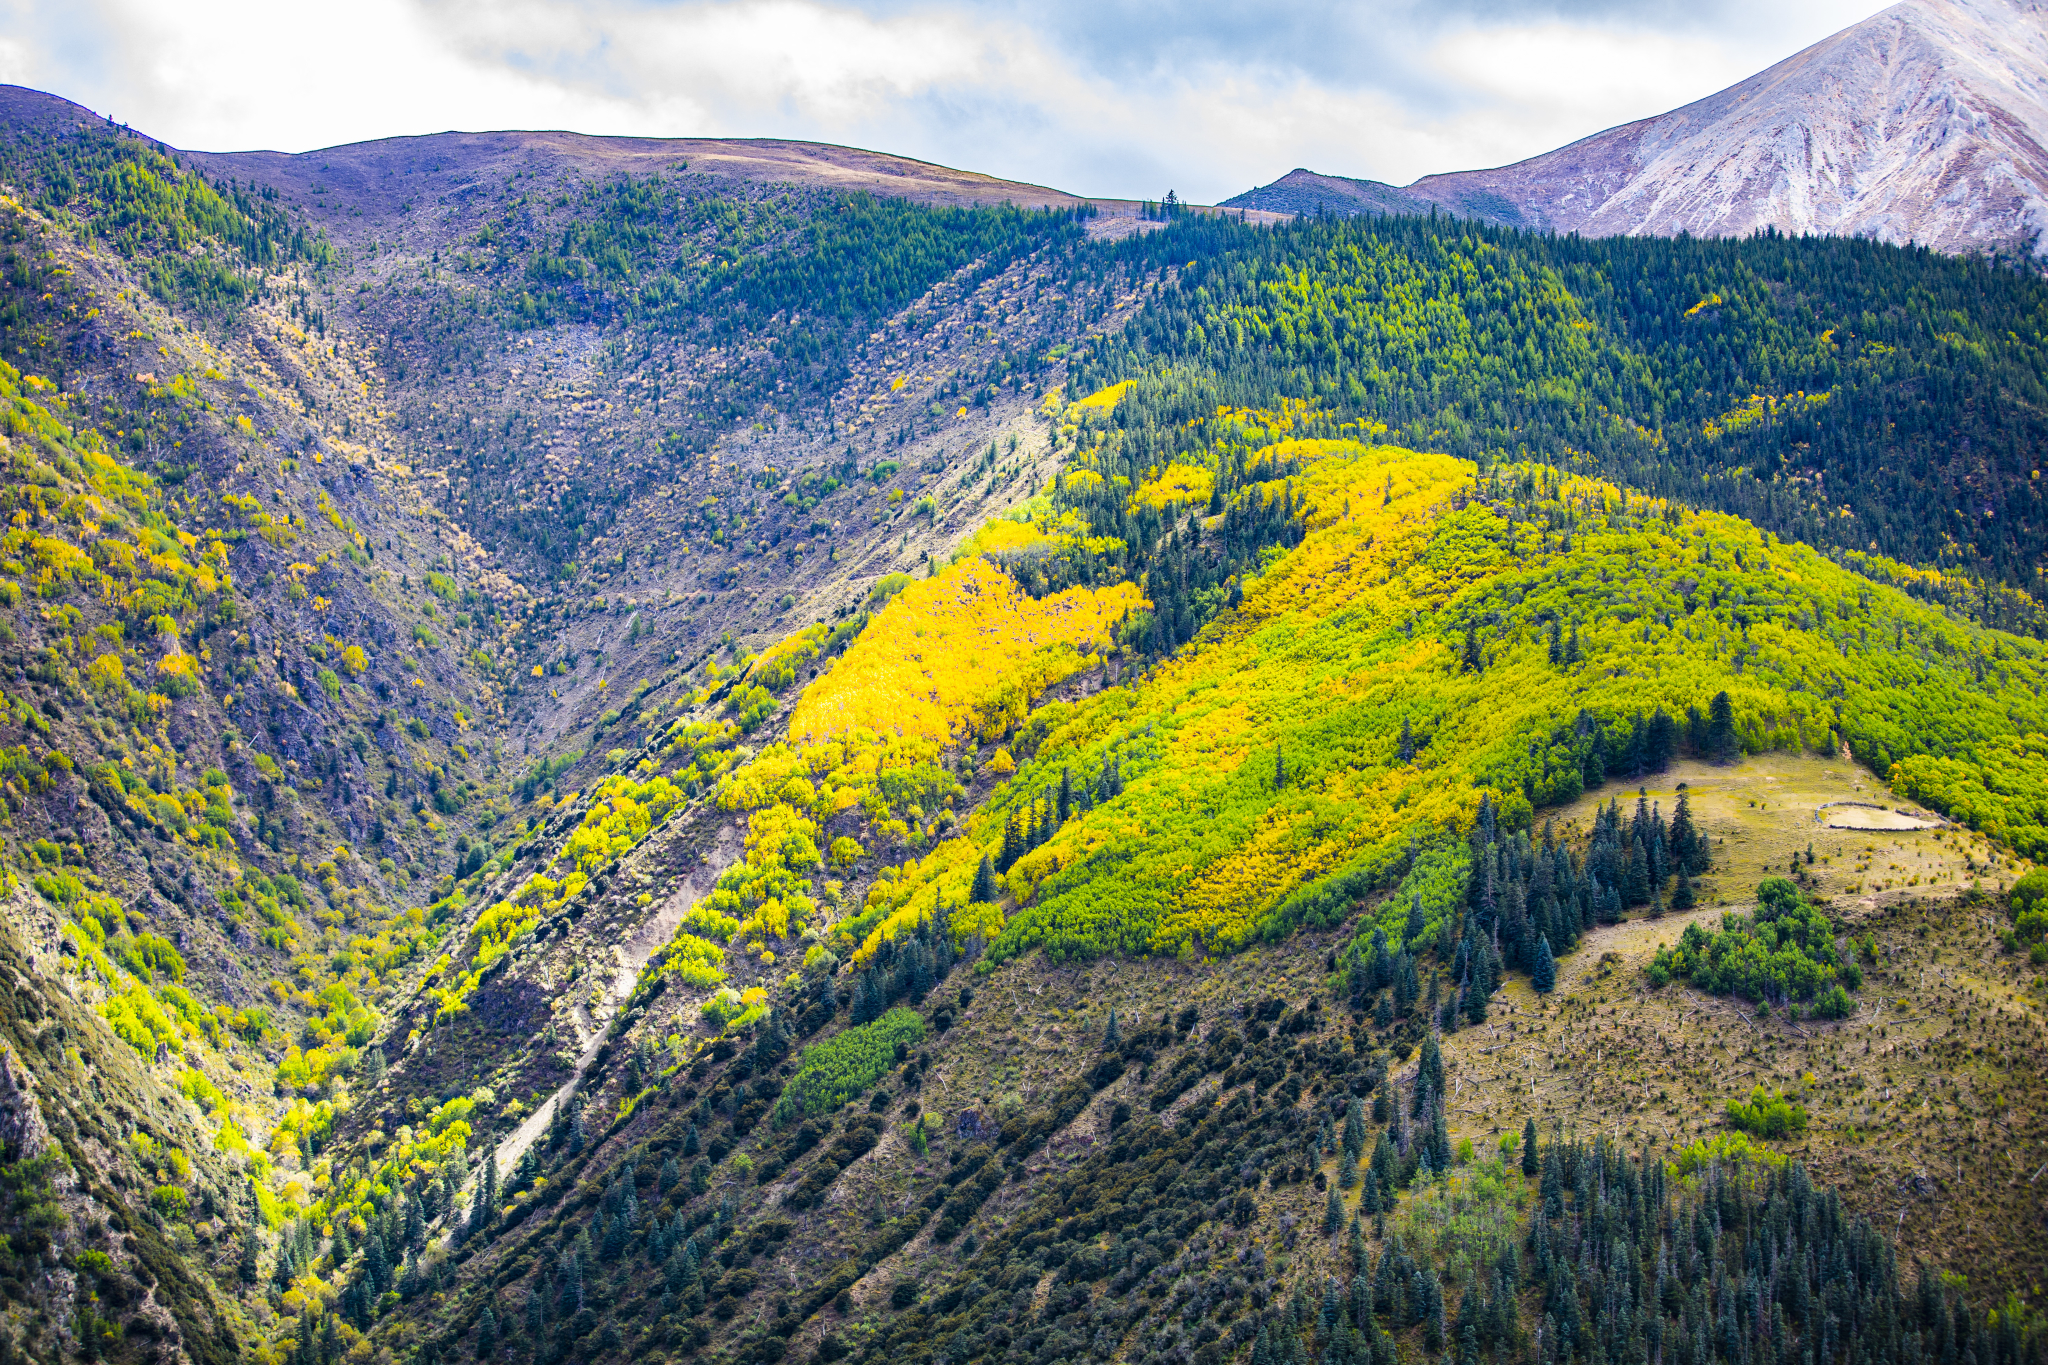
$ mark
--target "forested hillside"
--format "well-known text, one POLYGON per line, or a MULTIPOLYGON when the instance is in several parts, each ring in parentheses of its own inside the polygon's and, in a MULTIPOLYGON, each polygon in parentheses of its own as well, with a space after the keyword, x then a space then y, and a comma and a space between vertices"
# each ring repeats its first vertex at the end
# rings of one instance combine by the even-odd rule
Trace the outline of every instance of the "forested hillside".
POLYGON ((1267 407, 1298 399, 1413 448, 1439 448, 1486 463, 1532 457, 1599 474, 1654 494, 1717 508, 1828 550, 1900 561, 1874 570, 2009 629, 2039 633, 2037 580, 2047 528, 2035 453, 2041 447, 2048 292, 2037 277, 1984 262, 1843 239, 1717 241, 1554 238, 1443 220, 1346 219, 1245 236, 1221 223, 1195 219, 1123 247, 1135 272, 1187 263, 1147 315, 1082 360, 1082 391, 1125 377, 1147 376, 1118 417, 1130 468, 1162 463, 1202 437, 1172 433, 1220 404, 1267 407))
POLYGON ((1253 227, 1166 209, 1109 232, 1091 209, 958 208, 670 165, 650 176, 562 158, 476 163, 454 135, 391 154, 374 191, 320 163, 231 180, 129 132, 38 105, 0 139, 0 380, 9 525, 0 576, 6 988, 0 991, 0 1359, 621 1360, 1390 1365, 1403 1360, 2015 1365, 2040 1359, 2043 874, 2048 788, 2037 584, 2043 285, 1978 264, 1853 242, 1555 241, 1425 218, 1253 227))

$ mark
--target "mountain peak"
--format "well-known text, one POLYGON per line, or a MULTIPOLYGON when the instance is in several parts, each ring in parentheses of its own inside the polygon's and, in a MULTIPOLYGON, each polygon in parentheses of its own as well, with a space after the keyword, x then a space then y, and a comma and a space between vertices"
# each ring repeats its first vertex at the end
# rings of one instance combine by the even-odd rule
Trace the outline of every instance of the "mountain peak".
MULTIPOLYGON (((1745 235, 1758 230, 1862 236, 1953 251, 2040 249, 2048 223, 2048 33, 2042 0, 1904 0, 1714 95, 1669 112, 1604 130, 1549 153, 1504 167, 1427 176, 1408 186, 1354 196, 1441 207, 1469 216, 1585 235, 1745 235)), ((1300 173, 1235 201, 1262 207, 1300 173)))

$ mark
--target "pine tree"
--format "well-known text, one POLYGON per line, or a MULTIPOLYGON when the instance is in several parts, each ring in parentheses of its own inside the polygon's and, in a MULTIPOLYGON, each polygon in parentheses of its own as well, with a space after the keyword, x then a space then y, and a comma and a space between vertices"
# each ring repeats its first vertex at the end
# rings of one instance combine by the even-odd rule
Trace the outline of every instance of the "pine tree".
POLYGON ((1323 1225, 1325 1235, 1334 1237, 1342 1228, 1344 1222, 1343 1206, 1337 1192, 1333 1187, 1328 1194, 1323 1225))
POLYGON ((1533 1118, 1525 1121, 1522 1144, 1521 1167, 1524 1176, 1533 1178, 1537 1174, 1539 1167, 1537 1147, 1537 1133, 1533 1118))
POLYGON ((1424 1038, 1418 1067, 1411 1113, 1416 1118, 1426 1118, 1431 1099, 1442 1094, 1445 1075, 1441 1050, 1434 1036, 1424 1038))
POLYGON ((1398 751, 1400 763, 1405 764, 1413 762, 1417 752, 1417 747, 1414 739, 1410 720, 1404 716, 1398 751))
POLYGON ((977 868, 970 894, 970 900, 979 903, 993 903, 996 898, 996 888, 995 871, 990 856, 984 852, 977 868))
POLYGON ((260 1272, 258 1257, 258 1238, 253 1229, 244 1237, 242 1254, 238 1269, 239 1277, 243 1283, 252 1285, 257 1282, 260 1272))
POLYGON ((1710 703, 1709 720, 1706 738, 1707 759, 1718 764, 1732 763, 1740 757, 1739 741, 1735 731, 1732 712, 1732 703, 1727 693, 1723 691, 1716 694, 1710 703))
POLYGON ((1063 765, 1057 799, 1057 817, 1055 823, 1056 827, 1065 824, 1070 817, 1073 804, 1073 786, 1071 769, 1063 765))
POLYGON ((1121 1036, 1117 1011, 1112 1009, 1109 1016, 1104 1035, 1103 1046, 1104 1051, 1114 1050, 1121 1045, 1121 1036))
POLYGON ((1287 771, 1283 752, 1276 748, 1275 758, 1274 787, 1275 792, 1285 789, 1287 783, 1287 771))
POLYGON ((476 1354, 479 1359, 488 1359, 495 1351, 496 1347, 497 1329, 495 1315, 491 1307, 487 1303, 478 1321, 476 1354))
POLYGON ((1621 897, 1624 905, 1632 906, 1642 904, 1648 900, 1651 888, 1647 862, 1641 840, 1630 838, 1629 853, 1622 880, 1621 897))
POLYGON ((1554 989, 1556 980, 1555 962, 1547 935, 1539 938, 1536 961, 1531 972, 1532 987, 1539 993, 1547 993, 1554 989))
POLYGON ((1675 912, 1682 912, 1695 908, 1696 896, 1689 870, 1681 864, 1676 885, 1673 892, 1670 908, 1675 912))

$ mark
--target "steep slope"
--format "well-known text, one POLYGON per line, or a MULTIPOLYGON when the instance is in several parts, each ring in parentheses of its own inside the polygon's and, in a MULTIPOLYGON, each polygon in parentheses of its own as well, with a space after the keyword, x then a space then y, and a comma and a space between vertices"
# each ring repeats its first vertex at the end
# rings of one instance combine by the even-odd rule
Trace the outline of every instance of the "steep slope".
POLYGON ((2048 12, 2031 0, 1906 0, 1722 92, 1669 113, 1610 129, 1541 156, 1500 168, 1428 176, 1400 189, 1298 173, 1227 202, 1250 207, 1328 206, 1332 212, 1387 212, 1394 203, 1436 205, 1462 216, 1580 235, 1743 236, 1762 230, 1868 237, 1948 251, 2043 254, 2048 206, 2048 12))
MULTIPOLYGON (((907 586, 790 713, 788 733, 723 778, 714 806, 744 820, 744 855, 684 911, 571 1097, 500 1155, 446 1251, 429 1242, 392 1318, 364 1311, 381 1282, 359 1267, 341 1302, 374 1344, 425 1334, 441 1348, 501 1353, 508 1326, 536 1356, 1007 1359, 1011 1350, 1223 1359, 1312 1336, 1358 1359, 1552 1336, 1568 1311, 1612 1354, 1641 1332, 1685 1334, 1726 1307, 1647 1294, 1648 1318, 1602 1311, 1598 1288, 1550 1280, 1539 1311, 1517 1309, 1514 1285, 1544 1281, 1569 1182, 1534 1150, 1523 1178, 1513 1137, 1573 1154, 1544 1108, 1505 1098, 1482 1126, 1450 1113, 1494 1061, 1455 1035, 1472 1024, 1557 1030, 1577 1062, 1588 1043, 1590 954, 1608 971, 1607 934, 1708 894, 1754 914, 1820 914, 1790 880, 1766 880, 1755 900, 1722 869, 1725 817, 1607 807, 1557 832, 1542 813, 1620 776, 1621 795, 1675 755, 1834 749, 1869 726, 2027 732, 2041 645, 1977 630, 1744 526, 1534 468, 1498 471, 1350 440, 1260 444, 1214 518, 1192 471, 1131 492, 1169 507, 1173 529, 1147 557, 1147 591, 1250 539, 1264 566, 1175 658, 1113 680, 1134 659, 1098 634, 1119 610, 1117 572, 1098 558, 1094 586, 1036 599, 1000 586, 1086 538, 1081 511, 1108 484, 1083 452, 1031 522, 998 522, 938 577, 907 586), (1965 660, 1988 648, 2012 671, 1982 684, 1965 660)), ((1700 1006, 1756 992, 1773 1077, 1872 1039, 1875 994, 1922 964, 1920 903, 1900 895, 1732 983, 1647 981, 1700 1006), (1886 970, 1881 986, 1832 941, 1852 931, 1886 970)), ((2006 1170, 1952 1187, 1963 1204, 1896 1249, 1869 1224, 1855 1232, 1872 1305, 1853 1332, 1861 1350, 1935 1324, 1893 1258, 1927 1252, 1997 1295, 2030 1284, 2036 1252, 2019 1227, 1960 1247, 1932 1235, 2013 1207, 2006 1170)), ((1625 1125, 1657 1155, 1615 1183, 1716 1171, 1733 1192, 1808 1188, 1782 1150, 1717 1131, 1742 1078, 1678 1114, 1677 1132, 1625 1125)), ((2001 993, 2001 1042, 2037 1039, 2048 1000, 2037 976, 2001 993)), ((1841 1228, 1894 1213, 1889 1191, 1848 1186, 1820 1196, 1841 1228)), ((650 865, 636 858, 576 917, 614 923, 650 865)), ((509 977, 563 968, 560 939, 515 947, 509 977)), ((1777 1338, 1837 1354, 1818 1319, 1790 1307, 1777 1338)), ((2010 808, 2034 809, 2040 761, 2017 758, 2010 808)), ((671 822, 645 846, 704 851, 703 829, 671 822)), ((2030 1151, 2042 1140, 2032 1098, 2016 1100, 2013 1141, 2030 1151)), ((1836 1163, 1856 1139, 1833 1111, 1816 1159, 1836 1163)), ((369 1204, 387 1177, 374 1168, 327 1199, 369 1204)), ((1271 431, 1281 416, 1239 412, 1206 433, 1271 431)), ((2038 1097, 2044 1076, 2024 1059, 2004 1094, 2038 1097)), ((2001 887, 2020 870, 2007 852, 1975 844, 2001 887)), ((1626 1109, 1577 1115, 1607 1131, 1626 1109)))
MULTIPOLYGON (((574 515, 577 490, 634 488, 626 452, 550 489, 530 538, 473 519, 441 424, 459 356, 407 344, 442 236, 403 258, 375 219, 353 218, 330 237, 274 184, 210 182, 163 148, 50 99, 16 93, 4 145, 0 399, 6 406, 4 830, 8 930, 19 941, 8 1114, 4 1352, 47 1358, 221 1358, 265 1351, 307 1310, 315 1331, 335 1332, 303 1216, 313 1190, 372 1148, 424 1179, 463 1160, 473 1086, 449 1062, 437 1006, 470 998, 435 962, 441 947, 517 936, 464 895, 543 849, 556 792, 574 798, 582 750, 598 774, 670 748, 601 750, 666 734, 665 708, 718 692, 749 654, 723 623, 791 612, 795 594, 734 593, 746 559, 773 562, 782 587, 833 584, 850 606, 959 518, 1028 492, 1041 451, 1008 439, 1051 346, 1130 309, 1136 282, 1098 278, 1078 297, 1026 286, 1082 239, 1074 218, 920 208, 833 192, 695 190, 688 205, 729 272, 682 314, 761 371, 737 376, 750 401, 691 431, 703 448, 731 439, 755 458, 672 468, 636 515, 655 521, 679 488, 703 539, 666 544, 677 560, 699 548, 729 612, 694 646, 700 617, 578 592, 576 554, 605 529, 574 515), (780 433, 778 339, 748 309, 828 288, 837 346, 785 319, 836 384, 877 384, 863 424, 900 398, 904 416, 860 463, 835 449, 836 478, 761 457, 819 444, 816 434, 780 433), (811 555, 768 553, 834 492, 860 519, 811 555), (430 1098, 420 1115, 369 1106, 390 1061, 400 1064, 394 1104, 430 1098), (900 344, 865 364, 866 317, 893 319, 900 344), (824 279, 791 260, 838 252, 824 279), (735 512, 712 519, 705 498, 720 492, 735 512)), ((552 436, 603 444, 676 431, 655 402, 633 433, 579 387, 626 353, 589 344, 615 297, 550 271, 589 256, 519 235, 514 286, 440 296, 441 314, 474 307, 493 364, 547 374, 536 395, 552 436)), ((731 718, 689 739, 708 779, 764 716, 753 684, 731 718)), ((482 992, 482 1007, 554 1065, 545 1003, 482 992)), ((618 1002, 592 999, 582 1025, 602 1029, 618 1002)), ((625 564, 581 565, 586 590, 625 564)), ((588 800, 564 811, 556 836, 577 829, 588 800)), ((518 443, 539 461, 555 441, 518 443)))

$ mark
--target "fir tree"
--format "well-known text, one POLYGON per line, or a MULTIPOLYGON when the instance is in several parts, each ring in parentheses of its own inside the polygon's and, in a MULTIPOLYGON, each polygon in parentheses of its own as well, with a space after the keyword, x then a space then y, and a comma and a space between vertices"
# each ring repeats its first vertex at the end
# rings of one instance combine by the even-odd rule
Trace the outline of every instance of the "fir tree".
POLYGON ((1649 899, 1651 889, 1648 866, 1642 841, 1632 838, 1629 844, 1628 858, 1622 879, 1621 896, 1623 904, 1629 906, 1640 905, 1649 899))
POLYGON ((1739 741, 1734 726, 1731 701, 1726 691, 1716 693, 1710 704, 1705 746, 1707 759, 1718 764, 1732 763, 1740 757, 1739 741))
POLYGON ((1537 1174, 1539 1167, 1537 1147, 1537 1133, 1533 1118, 1526 1120, 1522 1139, 1521 1168, 1524 1176, 1532 1178, 1537 1174))
POLYGON ((1531 985, 1539 993, 1548 993, 1554 989, 1556 980, 1555 962, 1547 935, 1539 938, 1536 960, 1531 971, 1531 985))
POLYGON ((477 1358, 482 1359, 489 1358, 496 1350, 497 1327, 495 1315, 491 1307, 487 1304, 479 1318, 477 1332, 477 1358))
POLYGON ((994 903, 997 894, 996 889, 995 870, 990 856, 984 853, 978 865, 970 894, 970 900, 979 903, 994 903))
POLYGON ((1696 896, 1689 870, 1681 865, 1673 892, 1670 907, 1674 912, 1682 912, 1695 908, 1696 896))

